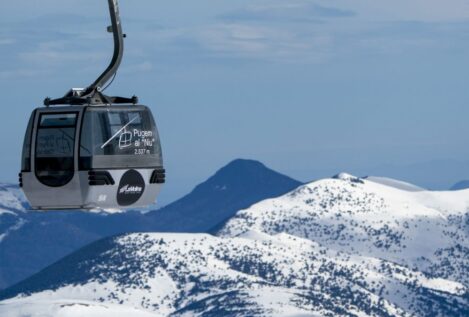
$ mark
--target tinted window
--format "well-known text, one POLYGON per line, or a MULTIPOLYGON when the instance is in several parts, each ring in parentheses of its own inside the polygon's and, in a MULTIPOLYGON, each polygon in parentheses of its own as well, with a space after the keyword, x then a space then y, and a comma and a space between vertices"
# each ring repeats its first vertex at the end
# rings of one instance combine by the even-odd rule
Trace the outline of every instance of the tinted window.
POLYGON ((161 152, 158 134, 151 114, 149 110, 145 108, 135 109, 103 109, 89 108, 85 115, 81 138, 80 151, 80 169, 99 168, 155 167, 160 165, 161 152))
POLYGON ((68 127, 77 125, 76 124, 76 118, 77 120, 76 114, 72 113, 68 113, 70 114, 53 114, 41 115, 40 123, 40 127, 59 127, 63 126, 68 127))
POLYGON ((73 178, 74 172, 74 155, 75 137, 77 113, 66 113, 64 114, 41 114, 39 121, 39 125, 36 140, 36 158, 35 163, 36 175, 41 182, 47 185, 56 187, 65 185, 73 178))

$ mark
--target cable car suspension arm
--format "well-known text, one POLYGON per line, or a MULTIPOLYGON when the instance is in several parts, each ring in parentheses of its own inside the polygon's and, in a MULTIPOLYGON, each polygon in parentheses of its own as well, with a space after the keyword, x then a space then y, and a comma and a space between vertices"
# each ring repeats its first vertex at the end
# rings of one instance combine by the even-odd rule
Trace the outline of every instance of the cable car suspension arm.
POLYGON ((102 93, 104 85, 115 76, 123 58, 125 33, 123 34, 119 11, 118 0, 108 0, 109 9, 112 25, 107 28, 108 32, 112 32, 114 41, 114 53, 111 62, 104 72, 86 89, 71 89, 63 98, 54 99, 46 98, 44 102, 45 106, 56 105, 89 105, 112 104, 134 104, 138 103, 138 99, 135 95, 132 98, 116 97, 107 96, 102 93))

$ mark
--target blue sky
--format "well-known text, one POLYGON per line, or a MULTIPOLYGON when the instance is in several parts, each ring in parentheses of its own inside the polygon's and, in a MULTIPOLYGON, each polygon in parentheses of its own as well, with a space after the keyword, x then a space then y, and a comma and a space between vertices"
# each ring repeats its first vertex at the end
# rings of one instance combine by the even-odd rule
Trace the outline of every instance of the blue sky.
MULTIPOLYGON (((469 95, 468 91, 469 57, 469 1, 399 0, 257 1, 187 1, 121 0, 121 13, 127 38, 124 61, 117 78, 107 93, 122 95, 138 95, 143 103, 151 107, 159 124, 170 182, 162 196, 162 202, 166 203, 189 190, 217 168, 237 157, 258 159, 275 169, 304 181, 342 171, 363 175, 372 173, 403 178, 429 187, 444 188, 453 182, 469 177, 469 95)), ((104 31, 108 23, 107 2, 92 0, 18 0, 0 2, 0 81, 3 109, 0 117, 2 152, 0 174, 1 181, 16 181, 23 132, 30 112, 47 96, 59 97, 72 87, 82 87, 91 83, 107 65, 112 51, 112 38, 104 31)))

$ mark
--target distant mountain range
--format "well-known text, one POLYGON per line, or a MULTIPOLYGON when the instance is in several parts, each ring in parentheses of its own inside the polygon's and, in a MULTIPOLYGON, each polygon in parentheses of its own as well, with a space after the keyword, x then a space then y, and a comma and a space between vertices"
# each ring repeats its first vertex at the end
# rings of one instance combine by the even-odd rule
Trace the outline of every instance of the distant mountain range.
POLYGON ((65 256, 94 241, 106 237, 129 232, 209 232, 231 217, 238 211, 264 199, 279 196, 298 187, 301 183, 268 168, 259 162, 250 160, 235 160, 224 167, 206 181, 195 188, 190 194, 163 208, 145 214, 135 211, 117 214, 81 212, 36 212, 28 211, 28 206, 21 192, 17 186, 2 184, 0 190, 0 289, 5 288, 26 278, 65 256))
POLYGON ((335 178, 322 180, 301 186, 280 197, 265 200, 238 212, 221 226, 216 235, 179 233, 133 233, 100 240, 72 254, 24 281, 0 293, 0 315, 15 317, 25 315, 35 317, 45 313, 52 317, 66 315, 101 316, 105 313, 116 316, 239 316, 468 316, 469 309, 469 190, 440 192, 415 190, 415 186, 388 179, 364 179, 340 173, 335 178))
MULTIPOLYGON (((439 160, 423 161, 406 165, 402 164, 370 165, 363 166, 350 169, 347 165, 343 168, 357 176, 370 175, 376 176, 381 175, 418 185, 433 190, 446 190, 452 187, 458 180, 469 180, 469 160, 443 159, 439 160)), ((312 167, 295 171, 295 175, 308 175, 317 179, 327 177, 337 172, 337 166, 325 168, 319 167, 315 169, 312 165, 312 167)))
POLYGON ((469 180, 466 180, 459 182, 454 185, 454 186, 450 189, 454 191, 455 190, 460 190, 469 189, 469 180))

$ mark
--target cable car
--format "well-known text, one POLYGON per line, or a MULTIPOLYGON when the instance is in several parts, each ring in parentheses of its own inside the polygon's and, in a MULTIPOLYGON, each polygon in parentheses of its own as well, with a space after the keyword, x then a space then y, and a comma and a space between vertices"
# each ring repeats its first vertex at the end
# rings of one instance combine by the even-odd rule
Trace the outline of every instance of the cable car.
POLYGON ((144 207, 154 203, 165 180, 165 173, 159 136, 153 116, 149 108, 138 104, 138 98, 111 97, 103 94, 103 88, 108 82, 113 80, 122 59, 124 35, 122 31, 117 0, 108 0, 112 25, 107 29, 114 34, 114 53, 111 63, 101 76, 87 89, 72 89, 64 97, 56 99, 45 98, 44 107, 34 109, 28 124, 24 141, 19 182, 32 208, 39 210, 94 209, 116 209, 144 207))

